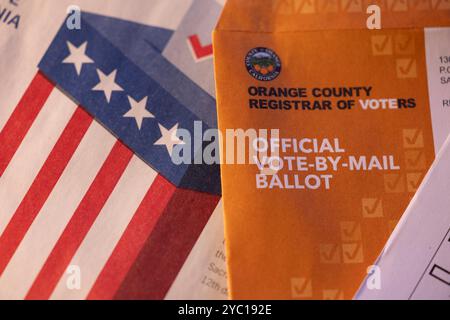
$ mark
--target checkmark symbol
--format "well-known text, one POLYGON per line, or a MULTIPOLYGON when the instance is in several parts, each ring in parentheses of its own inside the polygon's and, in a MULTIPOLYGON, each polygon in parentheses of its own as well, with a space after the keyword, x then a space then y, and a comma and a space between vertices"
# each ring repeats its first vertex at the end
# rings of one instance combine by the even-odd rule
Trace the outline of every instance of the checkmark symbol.
POLYGON ((423 174, 421 173, 408 173, 407 176, 407 187, 409 192, 416 192, 422 180, 423 174))
POLYGON ((404 51, 411 43, 412 41, 412 37, 410 37, 406 40, 407 41, 403 43, 399 43, 399 48, 404 51))
POLYGON ((354 248, 353 250, 349 250, 344 253, 347 258, 351 260, 353 260, 356 256, 359 250, 360 246, 360 244, 357 244, 354 248))
POLYGON ((291 281, 291 293, 293 298, 307 298, 312 296, 312 283, 311 279, 303 278, 292 278, 291 281))
POLYGON ((395 39, 396 49, 396 53, 405 55, 406 54, 410 55, 414 54, 414 37, 410 34, 405 33, 401 33, 401 34, 396 35, 395 39))
POLYGON ((359 241, 359 243, 345 244, 343 244, 344 262, 345 263, 363 263, 362 245, 359 241))
POLYGON ((404 74, 408 74, 410 72, 413 65, 415 61, 412 58, 409 63, 408 63, 406 67, 404 66, 399 66, 400 71, 404 74))
POLYGON ((321 0, 321 2, 319 2, 320 6, 319 7, 321 12, 329 12, 327 13, 333 12, 337 12, 338 10, 338 4, 336 0, 321 0))
POLYGON ((342 241, 357 241, 361 240, 361 231, 360 224, 356 222, 350 222, 341 222, 340 227, 341 225, 341 235, 342 241))
POLYGON ((411 2, 412 8, 414 8, 416 10, 429 10, 430 8, 430 1, 428 0, 414 0, 412 1, 411 2))
POLYGON ((403 132, 403 144, 404 148, 423 148, 424 146, 423 132, 419 129, 404 129, 403 132))
POLYGON ((360 0, 347 0, 347 2, 344 2, 344 6, 343 7, 345 12, 361 12, 362 10, 362 1, 360 0))
POLYGON ((406 162, 406 166, 408 170, 422 170, 426 169, 426 163, 425 152, 421 150, 415 151, 417 150, 409 150, 405 151, 406 162))
POLYGON ((342 290, 338 289, 333 289, 335 290, 329 289, 327 290, 323 290, 323 300, 343 300, 344 298, 344 293, 342 290))
POLYGON ((432 4, 433 8, 439 10, 449 10, 450 8, 450 0, 431 0, 433 1, 432 4))
POLYGON ((402 11, 406 11, 408 10, 407 1, 405 0, 388 0, 390 4, 389 9, 390 7, 390 10, 395 12, 402 11))
POLYGON ((297 295, 298 294, 303 294, 308 285, 308 282, 307 281, 303 281, 305 282, 300 286, 295 285, 294 288, 294 289, 297 295))
POLYGON ((382 203, 381 199, 379 198, 363 198, 362 201, 362 206, 363 216, 366 218, 370 218, 381 217, 383 216, 382 203))
POLYGON ((414 166, 417 165, 417 164, 420 160, 423 154, 423 152, 418 152, 418 155, 415 157, 411 157, 413 158, 408 159, 408 163, 414 166))
POLYGON ((407 143, 412 145, 416 143, 419 136, 421 132, 419 131, 421 130, 416 130, 416 131, 412 137, 408 136, 405 137, 405 138, 407 142, 407 143))
POLYGON ((301 2, 298 8, 298 12, 302 13, 303 14, 315 13, 315 11, 314 4, 312 0, 303 0, 305 1, 301 2))
POLYGON ((408 78, 413 78, 417 77, 417 69, 416 60, 411 58, 401 58, 403 59, 398 59, 396 60, 397 72, 397 77, 401 79, 408 78))
POLYGON ((399 174, 386 174, 384 175, 385 187, 385 191, 388 193, 397 193, 404 192, 404 186, 403 175, 399 174))
POLYGON ((386 35, 376 35, 371 37, 372 45, 372 51, 373 55, 391 55, 392 53, 392 40, 390 36, 386 35))
POLYGON ((335 264, 340 263, 339 245, 335 244, 321 244, 319 248, 321 262, 325 264, 335 264))

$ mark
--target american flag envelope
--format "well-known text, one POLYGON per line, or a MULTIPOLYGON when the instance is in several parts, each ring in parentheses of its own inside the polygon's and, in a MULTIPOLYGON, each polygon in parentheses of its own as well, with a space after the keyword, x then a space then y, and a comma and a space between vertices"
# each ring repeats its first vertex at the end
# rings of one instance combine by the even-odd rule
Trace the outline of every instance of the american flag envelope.
MULTIPOLYGON (((175 164, 171 157, 176 148, 186 143, 179 134, 180 130, 197 135, 217 127, 212 68, 212 49, 209 36, 222 7, 214 0, 194 1, 176 30, 142 24, 106 15, 81 12, 81 29, 70 30, 64 20, 39 63, 37 71, 18 103, 0 129, 0 299, 144 299, 183 298, 226 298, 226 285, 212 288, 204 284, 208 279, 208 260, 222 243, 219 164, 175 164)), ((189 154, 193 158, 203 150, 202 145, 193 145, 189 154)))

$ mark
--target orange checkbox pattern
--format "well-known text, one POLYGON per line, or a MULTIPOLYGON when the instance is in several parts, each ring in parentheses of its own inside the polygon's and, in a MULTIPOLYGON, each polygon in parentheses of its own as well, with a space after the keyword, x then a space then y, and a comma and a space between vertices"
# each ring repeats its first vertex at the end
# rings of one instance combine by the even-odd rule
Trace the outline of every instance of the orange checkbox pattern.
POLYGON ((297 299, 301 299, 310 298, 313 296, 313 292, 312 281, 310 278, 292 278, 291 281, 291 292, 292 298, 297 299))
POLYGON ((427 168, 426 156, 424 150, 420 149, 418 150, 406 150, 404 154, 405 154, 405 166, 407 170, 415 171, 426 170, 427 168))
POLYGON ((395 36, 395 53, 398 55, 414 55, 415 51, 415 41, 414 37, 410 34, 406 33, 400 33, 395 36))
POLYGON ((361 230, 361 226, 359 222, 349 221, 344 221, 340 223, 341 231, 341 239, 343 242, 352 241, 359 241, 362 239, 361 230))
POLYGON ((390 11, 395 12, 405 12, 409 10, 408 4, 408 0, 387 0, 387 5, 390 11))
POLYGON ((404 129, 403 132, 403 147, 408 149, 412 148, 414 149, 419 148, 423 148, 424 146, 424 141, 423 132, 420 128, 416 128, 414 129, 404 129))
POLYGON ((393 48, 392 37, 388 35, 373 35, 371 38, 371 42, 372 54, 375 56, 389 56, 393 54, 393 48))
POLYGON ((362 263, 364 262, 363 247, 362 242, 356 242, 354 243, 346 243, 342 245, 343 258, 343 262, 346 264, 355 264, 362 263))
POLYGON ((419 187, 429 165, 426 158, 425 145, 423 130, 417 128, 413 129, 404 129, 402 133, 404 152, 404 165, 406 169, 406 191, 410 193, 415 193, 419 187))
POLYGON ((345 295, 342 289, 326 289, 324 290, 323 291, 323 300, 343 300, 345 299, 345 295))
POLYGON ((407 188, 408 192, 413 193, 415 193, 419 187, 423 177, 423 173, 421 172, 415 172, 411 173, 407 173, 406 177, 407 183, 407 188))
POLYGON ((323 264, 337 264, 341 263, 341 253, 340 246, 337 244, 323 244, 319 246, 320 262, 323 264))
POLYGON ((413 58, 400 58, 396 60, 396 68, 397 76, 399 79, 403 79, 416 78, 417 76, 417 61, 413 58))
POLYGON ((363 0, 342 0, 341 3, 341 8, 344 12, 355 13, 359 12, 363 12, 363 7, 364 5, 363 0))
POLYGON ((431 4, 431 0, 411 0, 410 3, 410 9, 413 10, 418 11, 422 11, 431 10, 432 8, 431 4))
POLYGON ((384 184, 385 192, 388 193, 400 193, 405 192, 405 178, 403 174, 401 173, 387 173, 389 174, 384 174, 384 184))
MULTIPOLYGON (((380 57, 380 58, 387 57, 394 59, 392 69, 398 79, 414 79, 418 77, 418 62, 416 56, 416 38, 417 34, 411 31, 398 31, 398 33, 392 34, 385 33, 375 34, 371 36, 371 47, 372 55, 380 57)), ((398 8, 395 10, 400 11, 404 9, 404 5, 408 3, 407 1, 403 2, 400 0, 395 1, 391 1, 387 4, 389 8, 398 8)), ((383 61, 386 64, 391 62, 383 61)))
POLYGON ((450 10, 450 0, 432 0, 432 8, 435 10, 450 10))
POLYGON ((362 216, 365 218, 379 218, 383 217, 383 208, 382 199, 380 198, 363 198, 362 201, 362 216))
POLYGON ((302 1, 298 1, 298 6, 296 10, 297 13, 304 14, 312 14, 316 13, 316 9, 315 2, 314 0, 304 0, 302 1))
POLYGON ((317 6, 318 12, 323 13, 337 13, 339 10, 339 1, 337 0, 316 0, 316 4, 317 6))

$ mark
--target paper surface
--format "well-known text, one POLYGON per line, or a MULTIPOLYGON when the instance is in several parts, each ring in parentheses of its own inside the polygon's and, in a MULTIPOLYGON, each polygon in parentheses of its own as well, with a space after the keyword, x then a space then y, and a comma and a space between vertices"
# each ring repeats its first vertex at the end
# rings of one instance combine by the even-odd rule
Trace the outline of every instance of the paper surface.
POLYGON ((367 267, 373 264, 418 187, 450 127, 448 120, 450 111, 444 104, 448 99, 449 83, 441 83, 440 54, 448 55, 448 29, 423 29, 450 25, 450 8, 409 6, 400 10, 384 1, 376 2, 383 6, 383 30, 367 30, 365 22, 367 17, 361 6, 338 7, 333 1, 262 1, 229 1, 214 34, 214 42, 219 124, 223 135, 222 154, 225 159, 222 168, 223 202, 225 214, 225 230, 230 296, 236 299, 351 299, 365 276, 367 267), (248 134, 240 136, 245 142, 245 163, 238 163, 239 155, 229 142, 226 129, 237 134, 237 128, 248 134), (259 159, 254 164, 247 160, 248 152, 255 148, 254 137, 262 137, 259 159))
MULTIPOLYGON (((208 274, 208 260, 213 260, 223 241, 220 196, 176 187, 182 184, 200 183, 192 172, 177 182, 165 145, 142 145, 142 151, 149 147, 156 148, 147 160, 134 144, 144 130, 156 142, 159 138, 158 123, 168 126, 177 120, 176 110, 182 112, 187 122, 194 115, 202 119, 206 126, 216 126, 213 85, 209 32, 213 28, 221 7, 221 1, 134 1, 126 4, 122 1, 17 1, 1 0, 0 5, 0 142, 0 298, 7 299, 162 299, 168 294, 185 298, 220 299, 225 295, 214 290, 206 290, 200 279, 206 275, 220 283, 225 291, 224 272, 208 274), (82 29, 69 32, 59 47, 68 5, 78 5, 82 11, 82 29), (101 106, 110 112, 120 110, 126 117, 95 113, 101 106), (161 106, 170 101, 179 108, 169 111, 161 106), (148 78, 139 83, 137 69, 144 71, 148 78), (134 38, 120 39, 127 30, 133 30, 134 38), (116 75, 112 82, 101 82, 106 76, 116 75), (149 94, 144 84, 150 85, 155 92, 149 94), (189 89, 197 95, 185 95, 184 89, 189 89), (101 53, 101 47, 110 46, 111 50, 101 53), (136 112, 139 106, 144 106, 146 111, 136 112), (147 42, 148 48, 142 45, 143 36, 147 42), (83 88, 88 91, 77 97, 83 88), (143 103, 146 93, 148 104, 143 103)), ((226 270, 222 258, 214 262, 218 270, 226 270)), ((221 189, 217 184, 208 190, 221 189)))

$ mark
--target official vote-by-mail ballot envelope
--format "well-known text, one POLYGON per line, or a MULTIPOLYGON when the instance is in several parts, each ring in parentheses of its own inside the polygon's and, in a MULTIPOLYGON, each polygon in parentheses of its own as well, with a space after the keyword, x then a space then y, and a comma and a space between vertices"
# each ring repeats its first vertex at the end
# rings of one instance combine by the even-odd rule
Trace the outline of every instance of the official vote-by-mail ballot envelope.
POLYGON ((450 181, 450 137, 441 149, 436 159, 387 243, 376 264, 370 268, 369 274, 361 286, 360 290, 354 298, 358 299, 437 299, 446 300, 450 299, 450 215, 448 210, 450 203, 448 192, 450 181))
POLYGON ((222 135, 222 166, 221 170, 230 297, 237 299, 351 299, 366 274, 367 267, 373 264, 423 178, 450 129, 450 1, 373 1, 381 10, 381 30, 367 30, 367 1, 307 1, 229 0, 213 35, 219 124, 222 135))

